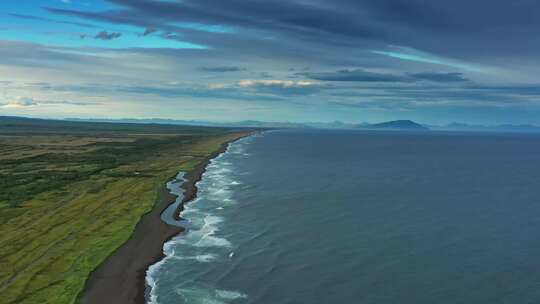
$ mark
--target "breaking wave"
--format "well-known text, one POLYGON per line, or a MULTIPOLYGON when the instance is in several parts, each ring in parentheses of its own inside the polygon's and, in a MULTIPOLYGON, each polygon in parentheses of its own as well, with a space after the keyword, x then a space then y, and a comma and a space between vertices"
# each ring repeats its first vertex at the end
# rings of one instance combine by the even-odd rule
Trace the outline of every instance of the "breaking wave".
POLYGON ((201 181, 197 183, 198 191, 198 197, 193 201, 185 206, 182 216, 185 220, 175 220, 173 216, 183 198, 181 186, 184 181, 184 173, 179 173, 177 177, 168 183, 167 187, 172 194, 177 195, 177 200, 162 213, 162 219, 169 224, 186 228, 184 232, 164 244, 163 250, 165 258, 149 267, 146 277, 146 282, 148 286, 147 295, 147 301, 152 304, 169 303, 173 292, 179 298, 175 298, 175 302, 186 303, 207 303, 224 304, 239 300, 248 296, 238 291, 223 290, 210 285, 198 283, 196 277, 183 277, 181 273, 176 273, 174 269, 185 269, 194 264, 204 264, 230 261, 231 256, 234 246, 226 237, 219 233, 225 219, 219 214, 229 207, 235 205, 234 194, 235 188, 242 183, 235 179, 233 163, 227 159, 229 155, 244 157, 248 155, 243 144, 248 142, 244 139, 230 145, 226 151, 211 161, 206 170, 201 181))

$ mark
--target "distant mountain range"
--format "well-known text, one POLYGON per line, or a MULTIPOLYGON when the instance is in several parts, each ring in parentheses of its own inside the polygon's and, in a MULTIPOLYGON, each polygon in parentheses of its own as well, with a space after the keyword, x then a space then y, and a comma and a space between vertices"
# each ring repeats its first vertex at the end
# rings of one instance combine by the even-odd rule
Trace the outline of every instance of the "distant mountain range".
POLYGON ((345 123, 340 121, 326 122, 305 122, 301 123, 287 122, 268 122, 252 120, 248 120, 235 122, 215 122, 209 121, 187 120, 161 119, 68 119, 74 121, 125 123, 140 123, 165 124, 226 127, 241 127, 264 128, 303 128, 340 129, 355 129, 378 130, 409 130, 460 131, 499 132, 540 133, 540 127, 533 125, 512 125, 508 124, 487 126, 488 125, 478 125, 459 123, 453 123, 446 125, 434 125, 420 124, 411 120, 399 120, 376 123, 345 123))
POLYGON ((429 130, 429 128, 410 120, 396 120, 392 121, 374 124, 361 125, 359 128, 369 129, 390 130, 429 130))
POLYGON ((397 130, 428 130, 428 128, 410 120, 399 120, 373 124, 364 123, 358 124, 344 123, 339 121, 329 122, 307 122, 303 123, 281 122, 266 122, 253 120, 249 120, 234 122, 214 122, 208 121, 186 120, 158 119, 68 119, 72 121, 99 122, 134 123, 165 124, 176 124, 187 125, 206 126, 229 127, 241 127, 264 128, 312 128, 335 129, 364 129, 397 130))
POLYGON ((234 122, 216 122, 210 121, 188 120, 160 119, 86 119, 75 118, 66 120, 73 121, 96 122, 123 123, 154 124, 186 125, 197 126, 229 127, 240 127, 263 128, 308 128, 309 126, 301 123, 281 122, 269 122, 249 120, 234 122))
MULTIPOLYGON (((154 119, 87 119, 73 118, 64 120, 71 121, 94 122, 123 123, 154 124, 178 125, 226 127, 272 128, 281 129, 286 128, 290 129, 294 128, 325 129, 353 129, 376 130, 399 130, 424 131, 428 130, 439 131, 461 131, 484 132, 502 132, 525 133, 540 133, 540 126, 521 124, 523 125, 514 125, 506 124, 489 126, 460 123, 453 123, 446 125, 430 125, 420 124, 411 120, 399 120, 376 123, 345 123, 340 121, 328 122, 306 122, 302 123, 284 122, 268 122, 252 120, 248 120, 235 122, 219 122, 192 120, 154 119)), ((0 116, 0 123, 7 122, 17 117, 0 116)), ((20 119, 30 119, 24 117, 20 119)))

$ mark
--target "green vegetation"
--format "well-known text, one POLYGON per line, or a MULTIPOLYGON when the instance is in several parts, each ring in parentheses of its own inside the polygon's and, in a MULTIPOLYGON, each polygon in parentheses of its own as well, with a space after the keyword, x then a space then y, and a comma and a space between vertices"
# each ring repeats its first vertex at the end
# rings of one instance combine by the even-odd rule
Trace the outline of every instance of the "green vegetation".
POLYGON ((35 120, 0 117, 0 294, 0 303, 73 303, 90 272, 128 239, 140 217, 151 210, 157 198, 157 190, 180 170, 189 171, 210 154, 218 149, 222 143, 237 136, 246 130, 153 125, 89 123, 35 120))

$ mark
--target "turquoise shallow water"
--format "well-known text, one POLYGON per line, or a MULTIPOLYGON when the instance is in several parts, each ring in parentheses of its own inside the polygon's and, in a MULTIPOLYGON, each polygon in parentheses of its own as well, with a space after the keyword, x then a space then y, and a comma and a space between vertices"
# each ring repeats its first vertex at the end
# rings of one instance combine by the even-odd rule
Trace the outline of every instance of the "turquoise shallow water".
POLYGON ((437 133, 407 133, 343 131, 275 131, 245 139, 233 144, 227 152, 212 162, 199 185, 199 198, 189 206, 183 216, 190 220, 188 231, 165 245, 166 259, 150 270, 153 303, 484 303, 540 303, 540 226, 540 136, 526 135, 437 133))

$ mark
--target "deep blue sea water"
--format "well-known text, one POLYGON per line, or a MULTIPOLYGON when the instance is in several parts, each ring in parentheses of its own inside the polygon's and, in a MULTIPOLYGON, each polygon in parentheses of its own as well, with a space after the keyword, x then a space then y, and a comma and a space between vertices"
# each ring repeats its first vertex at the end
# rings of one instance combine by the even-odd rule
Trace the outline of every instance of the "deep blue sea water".
POLYGON ((302 303, 398 303, 406 304, 439 303, 540 303, 540 136, 509 134, 474 134, 427 132, 417 133, 342 131, 274 131, 244 139, 231 145, 227 152, 212 162, 199 185, 199 197, 183 214, 190 222, 188 231, 164 245, 167 258, 149 271, 153 303, 255 303, 259 304, 302 303))

